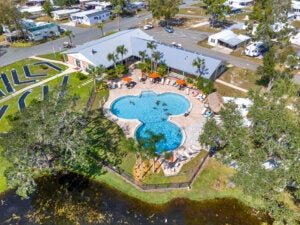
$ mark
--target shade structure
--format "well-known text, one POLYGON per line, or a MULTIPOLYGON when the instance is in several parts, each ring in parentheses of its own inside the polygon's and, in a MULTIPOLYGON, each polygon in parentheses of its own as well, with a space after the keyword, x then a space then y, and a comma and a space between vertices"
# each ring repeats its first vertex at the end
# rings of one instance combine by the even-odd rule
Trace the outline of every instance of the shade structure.
POLYGON ((150 78, 155 78, 153 79, 160 77, 157 73, 152 73, 150 76, 150 78))
POLYGON ((133 79, 129 77, 126 77, 121 80, 125 82, 129 82, 133 79))
POLYGON ((208 103, 210 108, 213 112, 218 113, 224 106, 224 101, 222 97, 219 93, 215 92, 214 92, 208 95, 208 103))
POLYGON ((186 83, 185 80, 178 79, 177 81, 176 79, 176 83, 180 85, 184 85, 186 83))

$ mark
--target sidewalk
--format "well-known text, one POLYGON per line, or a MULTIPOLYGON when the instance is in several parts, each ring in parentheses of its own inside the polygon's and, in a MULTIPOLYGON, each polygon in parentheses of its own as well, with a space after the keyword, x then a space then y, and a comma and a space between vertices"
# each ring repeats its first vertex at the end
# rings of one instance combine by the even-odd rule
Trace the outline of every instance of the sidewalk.
POLYGON ((241 91, 245 93, 248 93, 248 90, 243 88, 241 88, 232 84, 226 82, 219 79, 215 80, 215 82, 219 83, 234 89, 241 91))

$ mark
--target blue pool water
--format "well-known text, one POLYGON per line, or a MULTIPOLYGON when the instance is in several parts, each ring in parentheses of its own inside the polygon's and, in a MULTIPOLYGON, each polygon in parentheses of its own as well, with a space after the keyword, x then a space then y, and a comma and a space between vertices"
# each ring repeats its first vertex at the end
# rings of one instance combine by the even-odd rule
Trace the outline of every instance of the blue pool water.
POLYGON ((172 123, 168 121, 167 122, 169 115, 177 115, 184 114, 190 108, 190 104, 188 100, 184 97, 180 95, 172 93, 167 93, 158 95, 151 91, 143 91, 140 96, 128 96, 122 97, 114 101, 111 107, 112 113, 121 118, 128 119, 136 119, 140 120, 143 124, 137 129, 136 134, 136 138, 139 139, 140 137, 144 138, 148 138, 147 130, 149 130, 156 134, 160 133, 164 134, 166 140, 161 142, 156 145, 156 151, 159 153, 177 148, 180 144, 182 140, 183 136, 182 132, 179 127, 172 123))

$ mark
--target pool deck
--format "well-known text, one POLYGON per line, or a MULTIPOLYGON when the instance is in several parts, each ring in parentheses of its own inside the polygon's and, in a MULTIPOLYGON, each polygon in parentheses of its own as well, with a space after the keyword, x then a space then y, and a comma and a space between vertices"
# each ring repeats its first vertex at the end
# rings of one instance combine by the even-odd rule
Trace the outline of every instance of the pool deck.
MULTIPOLYGON (((189 115, 187 116, 182 115, 170 116, 168 120, 172 122, 182 129, 183 133, 183 140, 181 144, 178 149, 172 150, 175 151, 175 156, 181 155, 183 156, 187 154, 182 151, 187 151, 191 145, 199 146, 198 138, 201 132, 206 119, 201 113, 204 107, 204 103, 200 101, 200 100, 193 96, 191 89, 188 96, 184 90, 180 90, 176 87, 169 85, 157 83, 152 83, 149 78, 144 82, 139 82, 139 77, 142 77, 142 72, 138 69, 134 69, 131 76, 132 80, 137 84, 132 88, 128 89, 124 84, 121 88, 110 89, 110 91, 108 99, 104 105, 103 109, 105 116, 116 123, 122 128, 124 132, 127 137, 135 137, 135 131, 137 127, 142 123, 137 120, 128 120, 116 117, 115 115, 111 113, 110 108, 111 105, 114 100, 120 97, 128 95, 134 95, 138 96, 143 91, 153 91, 157 94, 163 94, 161 93, 171 92, 179 94, 185 97, 189 100, 191 105, 189 115)), ((179 163, 172 168, 162 165, 165 175, 169 176, 172 175, 176 175, 180 170, 182 166, 193 157, 179 163)), ((170 84, 172 84, 172 80, 176 80, 176 78, 168 77, 171 81, 170 84)))

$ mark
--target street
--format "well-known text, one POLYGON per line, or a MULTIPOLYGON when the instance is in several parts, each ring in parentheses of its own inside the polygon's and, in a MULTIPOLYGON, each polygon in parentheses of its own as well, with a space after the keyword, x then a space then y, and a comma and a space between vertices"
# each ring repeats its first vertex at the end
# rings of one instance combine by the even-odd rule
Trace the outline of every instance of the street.
MULTIPOLYGON (((152 36, 158 41, 169 44, 173 42, 181 43, 184 48, 188 50, 198 52, 205 55, 221 59, 234 65, 240 67, 255 70, 260 64, 253 62, 209 49, 197 45, 197 42, 202 40, 208 37, 209 33, 202 32, 174 27, 174 33, 168 33, 161 27, 156 27, 153 29, 145 31, 152 36)), ((5 53, 0 54, 0 65, 1 67, 34 55, 38 55, 52 53, 64 50, 63 47, 63 42, 68 41, 69 37, 64 37, 59 39, 47 42, 36 46, 25 48, 7 48, 5 53)), ((101 31, 97 28, 82 28, 62 25, 62 27, 73 31, 75 36, 72 40, 73 44, 78 45, 97 39, 101 37, 101 31)), ((152 18, 151 12, 143 12, 137 16, 120 18, 120 29, 125 30, 131 27, 137 26, 141 28, 144 22, 148 19, 152 18)), ((104 28, 104 32, 107 33, 111 31, 118 30, 118 22, 116 18, 114 21, 105 24, 104 28)))

